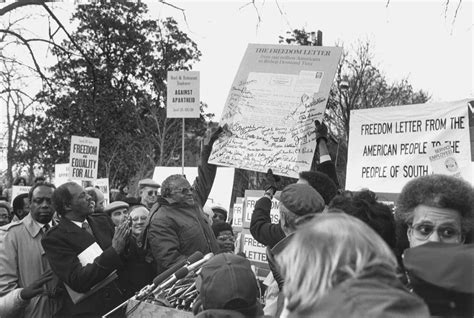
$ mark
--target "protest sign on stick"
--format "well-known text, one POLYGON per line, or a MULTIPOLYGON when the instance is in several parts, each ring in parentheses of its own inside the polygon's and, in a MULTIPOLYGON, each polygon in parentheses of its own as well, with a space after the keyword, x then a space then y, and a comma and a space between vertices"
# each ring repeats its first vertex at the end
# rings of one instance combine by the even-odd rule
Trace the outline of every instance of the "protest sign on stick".
MULTIPOLYGON (((243 219, 242 224, 244 228, 250 228, 251 219, 254 211, 255 207, 257 201, 265 195, 265 191, 261 190, 246 190, 245 195, 243 215, 243 219)), ((280 202, 275 198, 273 198, 270 213, 271 222, 274 224, 279 224, 279 215, 280 217, 279 210, 280 202)))
POLYGON ((355 191, 366 188, 379 193, 399 193, 403 187, 409 180, 435 172, 432 167, 432 163, 437 157, 432 154, 431 149, 445 146, 449 146, 451 157, 456 158, 456 173, 470 183, 472 173, 470 140, 469 133, 468 106, 467 101, 463 101, 423 104, 356 110, 351 112, 350 123, 346 189, 355 191))
POLYGON ((184 152, 185 144, 184 140, 185 136, 185 118, 200 118, 200 74, 196 71, 168 71, 167 76, 167 118, 182 118, 182 152, 181 156, 182 168, 182 173, 184 176, 184 152))
POLYGON ((99 152, 99 146, 100 140, 96 138, 92 138, 79 136, 71 136, 71 143, 69 169, 69 178, 73 180, 92 180, 97 179, 99 152))
POLYGON ((309 170, 313 159, 316 143, 314 120, 322 120, 330 90, 341 54, 343 49, 336 47, 270 45, 250 44, 247 49, 228 95, 221 119, 221 126, 227 124, 228 130, 225 136, 215 143, 209 161, 211 163, 264 172, 271 168, 275 174, 296 177, 299 171, 309 170))

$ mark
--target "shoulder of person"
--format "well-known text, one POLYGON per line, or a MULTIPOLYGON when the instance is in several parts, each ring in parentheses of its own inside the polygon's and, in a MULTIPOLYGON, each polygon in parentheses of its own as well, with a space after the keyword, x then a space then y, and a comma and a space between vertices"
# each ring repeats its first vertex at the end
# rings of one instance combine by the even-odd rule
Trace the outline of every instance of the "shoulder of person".
POLYGON ((20 221, 15 221, 17 222, 12 222, 8 224, 4 225, 0 227, 0 232, 8 232, 12 230, 12 229, 19 228, 20 225, 24 223, 20 221))

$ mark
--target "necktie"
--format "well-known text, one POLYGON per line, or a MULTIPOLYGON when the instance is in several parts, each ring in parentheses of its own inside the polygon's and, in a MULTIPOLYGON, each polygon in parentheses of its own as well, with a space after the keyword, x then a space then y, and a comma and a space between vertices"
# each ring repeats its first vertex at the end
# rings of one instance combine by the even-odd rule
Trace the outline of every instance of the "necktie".
POLYGON ((82 228, 87 231, 87 232, 93 236, 93 234, 92 230, 90 226, 87 222, 83 222, 82 224, 82 228))
POLYGON ((50 229, 50 225, 49 224, 45 224, 42 228, 41 231, 42 229, 42 236, 45 236, 46 232, 50 229))

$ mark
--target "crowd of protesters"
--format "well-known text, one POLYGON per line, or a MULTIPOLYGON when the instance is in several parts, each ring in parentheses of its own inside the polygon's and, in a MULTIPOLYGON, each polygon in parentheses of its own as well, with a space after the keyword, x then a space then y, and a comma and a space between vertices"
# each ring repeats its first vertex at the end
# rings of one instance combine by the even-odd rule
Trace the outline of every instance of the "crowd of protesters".
MULTIPOLYGON (((216 174, 216 166, 207 162, 214 143, 224 130, 220 127, 210 136, 202 150, 198 176, 192 185, 183 175, 171 175, 160 184, 151 179, 141 179, 136 199, 129 193, 127 184, 120 186, 111 203, 106 205, 104 194, 95 187, 84 188, 73 181, 56 187, 42 178, 34 181, 28 193, 12 197, 11 188, 4 190, 0 202, 0 317, 100 317, 133 296, 156 277, 197 252, 215 255, 201 267, 198 282, 199 297, 192 311, 198 317, 358 317, 472 317, 474 298, 474 262, 473 227, 474 191, 472 186, 461 179, 443 175, 429 175, 414 179, 406 184, 393 207, 379 201, 374 192, 367 190, 357 192, 341 191, 335 168, 327 150, 327 126, 316 121, 318 163, 315 171, 301 172, 297 182, 280 189, 277 175, 268 170, 264 196, 257 201, 250 221, 250 232, 257 241, 265 246, 270 270, 264 286, 257 279, 250 262, 235 246, 236 235, 227 208, 217 205, 206 205, 216 174), (274 196, 279 202, 280 222, 275 224, 271 222, 270 212, 274 196)), ((13 184, 27 186, 26 178, 17 178, 13 184)), ((124 310, 113 312, 112 317, 124 317, 124 310)))

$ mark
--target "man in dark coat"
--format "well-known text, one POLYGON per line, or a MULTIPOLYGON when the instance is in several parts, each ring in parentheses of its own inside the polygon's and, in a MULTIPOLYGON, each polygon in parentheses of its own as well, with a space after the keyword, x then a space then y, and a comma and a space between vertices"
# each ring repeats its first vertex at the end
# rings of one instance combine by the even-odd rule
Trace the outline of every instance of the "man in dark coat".
POLYGON ((211 137, 208 144, 204 146, 201 156, 201 163, 198 168, 198 175, 192 187, 183 175, 173 175, 164 180, 162 184, 161 196, 151 211, 150 223, 147 229, 147 240, 157 267, 158 274, 197 251, 204 253, 219 253, 219 247, 208 220, 203 211, 203 207, 207 200, 216 175, 216 166, 207 163, 214 142, 223 130, 219 128, 211 137))
POLYGON ((51 229, 42 241, 43 247, 52 269, 69 291, 65 295, 63 308, 57 317, 100 317, 119 304, 129 296, 116 279, 107 284, 88 297, 75 304, 72 299, 72 293, 89 293, 93 286, 101 282, 116 270, 120 269, 123 265, 123 261, 120 255, 124 250, 130 230, 126 222, 120 224, 114 234, 114 229, 106 214, 97 214, 91 215, 93 208, 93 204, 90 197, 81 186, 73 182, 69 182, 56 189, 52 198, 53 204, 61 217, 59 224, 51 229))

